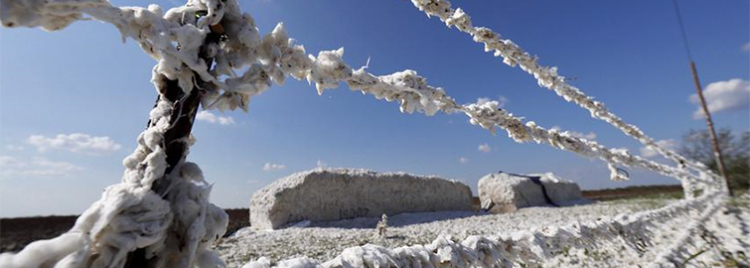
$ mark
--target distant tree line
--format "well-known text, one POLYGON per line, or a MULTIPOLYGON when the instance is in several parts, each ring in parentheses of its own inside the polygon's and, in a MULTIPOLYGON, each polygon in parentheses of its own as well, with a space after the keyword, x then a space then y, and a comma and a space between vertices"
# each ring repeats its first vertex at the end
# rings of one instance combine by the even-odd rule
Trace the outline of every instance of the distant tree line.
MULTIPOLYGON (((750 186, 750 131, 744 131, 736 135, 729 129, 724 128, 717 132, 719 144, 723 157, 726 168, 726 173, 729 180, 730 187, 734 189, 748 189, 750 186)), ((712 170, 719 174, 718 164, 715 158, 710 133, 706 130, 690 130, 683 136, 680 148, 680 153, 686 157, 704 163, 712 170)))

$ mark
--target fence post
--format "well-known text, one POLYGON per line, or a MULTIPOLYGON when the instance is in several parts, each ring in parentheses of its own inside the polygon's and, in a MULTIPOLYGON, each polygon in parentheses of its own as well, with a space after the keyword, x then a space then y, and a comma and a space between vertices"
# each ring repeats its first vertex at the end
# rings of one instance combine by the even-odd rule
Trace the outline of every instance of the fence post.
MULTIPOLYGON (((166 161, 168 165, 163 177, 155 181, 152 186, 152 191, 166 198, 167 191, 172 182, 170 174, 173 172, 175 167, 187 157, 188 149, 190 145, 185 142, 191 134, 194 121, 201 103, 205 91, 201 89, 206 83, 202 80, 198 74, 195 74, 195 84, 187 96, 176 80, 169 80, 163 76, 157 78, 163 80, 162 83, 155 83, 163 86, 158 88, 159 94, 157 100, 157 104, 162 97, 173 103, 174 108, 173 112, 170 116, 172 125, 164 134, 164 148, 166 155, 166 161)), ((140 248, 128 254, 125 268, 151 268, 157 260, 147 259, 145 248, 140 248)), ((221 29, 221 27, 211 27, 212 31, 206 35, 201 51, 200 58, 204 60, 209 68, 212 64, 213 58, 207 56, 202 53, 209 44, 217 43, 221 37, 222 32, 218 32, 214 29, 221 29)), ((149 122, 147 127, 151 126, 157 122, 149 122)))

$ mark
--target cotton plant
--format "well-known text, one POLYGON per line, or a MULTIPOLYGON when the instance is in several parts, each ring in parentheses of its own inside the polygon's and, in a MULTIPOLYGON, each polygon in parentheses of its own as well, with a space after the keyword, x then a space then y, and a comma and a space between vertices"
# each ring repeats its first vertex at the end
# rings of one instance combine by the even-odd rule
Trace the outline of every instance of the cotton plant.
POLYGON ((376 225, 376 229, 378 233, 378 238, 382 239, 386 239, 387 237, 388 220, 388 216, 386 214, 382 214, 381 219, 376 225))
MULTIPOLYGON (((263 93, 274 85, 282 85, 288 76, 314 84, 319 95, 343 82, 352 90, 391 102, 398 102, 401 112, 433 115, 438 112, 466 114, 473 124, 495 133, 498 128, 506 131, 509 137, 518 142, 535 142, 605 161, 612 172, 612 179, 627 179, 616 170, 618 165, 638 167, 683 180, 705 185, 704 195, 668 207, 667 214, 702 208, 719 197, 715 176, 687 162, 688 167, 701 170, 699 177, 681 167, 673 167, 634 156, 625 150, 609 148, 566 132, 543 128, 501 109, 496 101, 459 104, 441 88, 432 86, 414 70, 408 70, 380 76, 368 72, 365 67, 355 69, 344 62, 344 48, 311 54, 290 37, 281 22, 268 34, 262 36, 251 15, 240 11, 237 0, 189 0, 185 5, 164 11, 157 5, 143 7, 116 7, 103 0, 0 0, 0 20, 5 27, 39 27, 49 31, 60 30, 79 20, 95 19, 114 25, 125 39, 132 39, 157 63, 152 72, 152 81, 158 94, 157 102, 150 113, 148 127, 137 138, 138 148, 122 162, 125 168, 121 182, 107 188, 101 198, 85 211, 70 231, 55 239, 36 242, 17 254, 0 254, 0 267, 224 267, 224 262, 208 247, 226 232, 227 214, 209 202, 211 186, 204 178, 198 165, 186 161, 190 146, 196 143, 191 131, 198 108, 247 111, 252 97, 263 93)), ((449 25, 472 34, 505 58, 506 63, 520 66, 534 75, 542 86, 554 88, 568 99, 596 108, 593 112, 650 145, 649 139, 636 128, 626 124, 574 88, 567 86, 554 68, 542 67, 509 40, 499 40, 490 30, 472 27, 470 19, 463 11, 450 9, 450 2, 439 0, 413 0, 415 4, 429 14, 438 16, 449 25)), ((477 252, 465 250, 448 238, 426 246, 406 249, 358 248, 343 252, 342 257, 327 263, 327 267, 367 264, 389 265, 402 258, 426 264, 438 260, 464 266, 477 264, 477 252), (439 253, 434 257, 424 249, 439 253)), ((545 234, 534 231, 493 240, 491 255, 506 257, 479 258, 486 264, 519 260, 529 263, 540 263, 553 252, 543 247, 545 234)), ((626 224, 610 222, 585 225, 586 229, 567 227, 568 232, 556 232, 554 236, 572 233, 589 240, 602 236, 616 236, 617 226, 631 226, 663 219, 664 211, 651 211, 626 224)), ((309 260, 296 260, 279 264, 318 266, 309 260)), ((556 249, 566 243, 557 241, 556 249)), ((271 265, 263 262, 257 264, 264 267, 271 265)))

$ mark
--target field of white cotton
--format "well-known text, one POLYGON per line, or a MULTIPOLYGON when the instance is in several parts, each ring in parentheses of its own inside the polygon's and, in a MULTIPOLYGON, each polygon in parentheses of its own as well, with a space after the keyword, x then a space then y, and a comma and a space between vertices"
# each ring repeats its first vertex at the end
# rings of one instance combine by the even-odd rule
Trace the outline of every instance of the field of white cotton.
MULTIPOLYGON (((275 266, 284 266, 284 260, 306 257, 316 260, 314 265, 335 266, 334 262, 326 262, 335 258, 348 248, 361 246, 367 250, 369 244, 391 249, 404 246, 427 245, 441 237, 459 242, 472 235, 486 236, 567 224, 573 222, 590 222, 624 213, 630 214, 635 212, 654 209, 675 202, 677 199, 636 199, 602 202, 586 205, 559 208, 545 207, 524 208, 514 213, 498 215, 467 212, 412 213, 389 216, 387 238, 380 238, 375 227, 379 218, 363 218, 326 223, 305 223, 279 230, 254 230, 251 226, 241 230, 234 235, 222 240, 215 248, 227 263, 227 267, 242 267, 251 260, 254 267, 275 266)), ((707 225, 699 239, 693 241, 696 255, 689 263, 697 266, 735 261, 742 264, 743 252, 747 252, 750 239, 748 224, 750 220, 750 208, 746 204, 721 210, 707 225)), ((614 255, 609 252, 567 252, 556 257, 560 263, 566 263, 572 266, 593 267, 608 267, 613 263, 646 264, 656 258, 660 251, 672 244, 683 228, 687 217, 676 217, 667 222, 641 250, 632 250, 628 245, 621 245, 623 250, 614 255)))

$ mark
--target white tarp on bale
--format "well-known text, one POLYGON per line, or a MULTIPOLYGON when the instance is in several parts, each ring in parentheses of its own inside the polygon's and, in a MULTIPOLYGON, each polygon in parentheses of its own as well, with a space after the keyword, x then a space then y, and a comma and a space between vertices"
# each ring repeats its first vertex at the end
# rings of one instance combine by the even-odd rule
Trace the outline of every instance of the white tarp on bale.
POLYGON ((402 173, 379 173, 365 170, 345 169, 315 169, 310 171, 296 173, 277 181, 255 193, 252 198, 250 207, 251 225, 261 229, 276 229, 286 224, 305 220, 316 221, 327 221, 361 217, 379 217, 383 214, 395 214, 407 212, 450 211, 472 210, 472 196, 470 188, 461 182, 433 177, 418 176, 402 173))
POLYGON ((487 175, 478 181, 478 192, 482 207, 484 209, 494 213, 500 213, 511 212, 524 207, 552 205, 563 205, 582 200, 580 188, 575 182, 563 180, 550 173, 526 175, 519 175, 500 172, 487 175))

